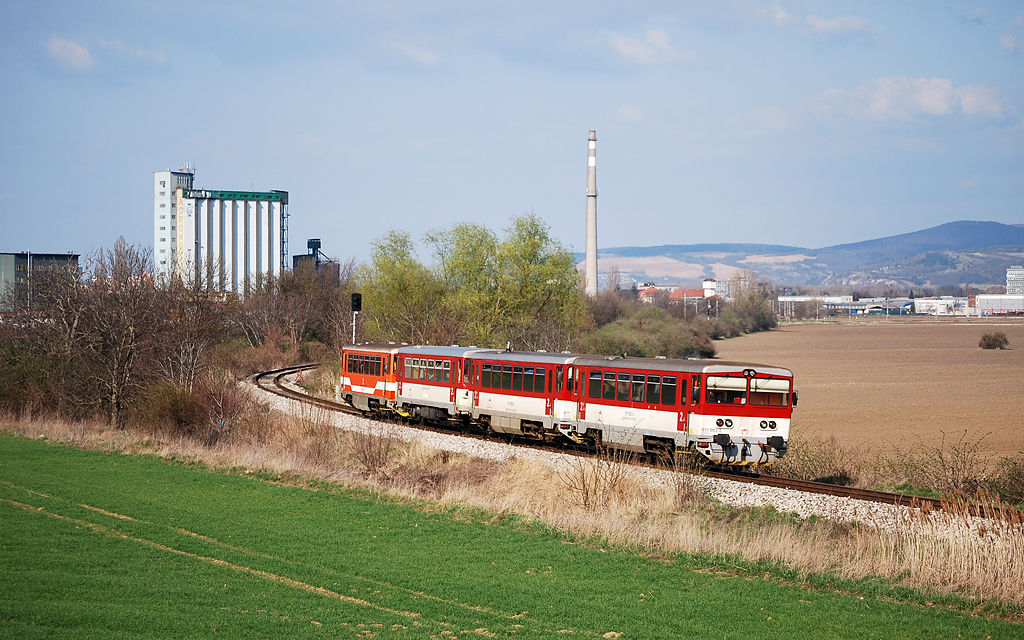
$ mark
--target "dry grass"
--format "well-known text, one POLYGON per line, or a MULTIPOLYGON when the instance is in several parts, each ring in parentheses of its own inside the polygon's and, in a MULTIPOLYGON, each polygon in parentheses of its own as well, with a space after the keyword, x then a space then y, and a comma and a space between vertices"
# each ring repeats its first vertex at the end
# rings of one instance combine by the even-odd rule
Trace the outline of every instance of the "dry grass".
POLYGON ((371 488, 402 497, 426 499, 425 509, 466 506, 546 524, 573 539, 665 557, 684 552, 772 565, 806 575, 832 575, 851 579, 878 577, 909 586, 975 598, 991 598, 1024 607, 1024 529, 1018 512, 1005 509, 997 500, 984 496, 994 518, 979 524, 963 507, 938 514, 907 515, 895 530, 869 525, 848 525, 824 519, 803 520, 771 509, 730 509, 707 498, 707 480, 699 475, 681 475, 668 468, 658 472, 663 484, 653 487, 640 470, 611 455, 595 458, 569 458, 559 469, 520 459, 499 462, 454 454, 395 439, 385 425, 366 434, 337 430, 324 410, 311 408, 296 416, 267 415, 265 420, 247 420, 213 444, 204 445, 202 439, 110 429, 99 423, 71 423, 30 416, 0 421, 1 430, 27 437, 43 437, 81 447, 152 454, 205 463, 215 467, 259 472, 299 480, 324 480, 371 488))

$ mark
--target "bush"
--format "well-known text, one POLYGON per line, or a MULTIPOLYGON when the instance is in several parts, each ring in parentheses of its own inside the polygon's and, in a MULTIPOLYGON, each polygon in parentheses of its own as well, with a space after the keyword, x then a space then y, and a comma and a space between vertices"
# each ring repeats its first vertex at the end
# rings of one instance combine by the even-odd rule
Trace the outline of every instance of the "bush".
POLYGON ((994 332, 990 333, 985 333, 981 338, 979 342, 979 347, 986 349, 1006 349, 1009 343, 1007 336, 1002 332, 994 332))
POLYGON ((130 409, 130 419, 132 424, 143 431, 156 432, 163 432, 176 435, 193 436, 199 435, 208 421, 210 411, 200 396, 166 380, 159 380, 142 391, 130 409))
POLYGON ((629 317, 613 322, 584 337, 579 345, 583 351, 603 355, 627 355, 635 357, 654 357, 660 355, 670 358, 712 357, 717 351, 702 327, 674 318, 665 310, 654 307, 646 307, 629 317))

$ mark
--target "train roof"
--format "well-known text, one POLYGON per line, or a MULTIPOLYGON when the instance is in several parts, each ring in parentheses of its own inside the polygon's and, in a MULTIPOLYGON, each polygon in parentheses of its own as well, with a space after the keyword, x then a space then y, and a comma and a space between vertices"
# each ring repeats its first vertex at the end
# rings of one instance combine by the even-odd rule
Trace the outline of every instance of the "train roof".
POLYGON ((619 356, 578 356, 573 362, 574 366, 625 369, 673 371, 696 373, 733 373, 753 368, 758 373, 768 375, 792 377, 792 371, 781 367, 747 362, 720 361, 714 360, 691 360, 652 358, 634 358, 619 356))
POLYGON ((345 351, 366 352, 389 353, 397 353, 402 347, 407 346, 403 343, 362 343, 364 344, 347 345, 342 349, 345 351))
POLYGON ((554 364, 572 364, 576 366, 637 370, 674 371, 696 373, 731 373, 751 369, 766 375, 792 377, 792 370, 776 366, 744 362, 709 360, 692 360, 588 355, 584 354, 514 351, 482 348, 474 346, 411 345, 399 343, 368 343, 344 347, 348 351, 387 353, 400 353, 405 355, 459 358, 472 357, 494 361, 554 364))
POLYGON ((404 345, 397 351, 403 355, 422 356, 453 357, 458 358, 467 357, 471 355, 483 353, 501 353, 501 351, 496 349, 487 349, 474 346, 464 347, 456 345, 449 346, 431 345, 404 345))
POLYGON ((548 364, 568 364, 573 362, 577 358, 581 357, 581 354, 567 353, 535 352, 511 351, 501 351, 495 350, 493 351, 479 354, 475 357, 494 361, 539 363, 548 364))

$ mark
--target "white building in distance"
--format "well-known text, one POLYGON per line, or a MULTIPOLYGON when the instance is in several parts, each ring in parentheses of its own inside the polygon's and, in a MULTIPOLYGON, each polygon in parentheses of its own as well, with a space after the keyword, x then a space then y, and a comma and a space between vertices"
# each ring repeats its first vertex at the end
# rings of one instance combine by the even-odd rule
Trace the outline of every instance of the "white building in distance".
POLYGON ((1011 295, 1024 295, 1024 267, 1017 265, 1008 268, 1006 272, 1006 294, 1011 295))
POLYGON ((216 290, 244 296, 269 277, 279 277, 287 266, 288 191, 255 192, 194 189, 194 168, 187 164, 178 171, 154 172, 154 252, 155 274, 158 281, 165 281, 173 275, 179 275, 188 282, 196 281, 216 290))

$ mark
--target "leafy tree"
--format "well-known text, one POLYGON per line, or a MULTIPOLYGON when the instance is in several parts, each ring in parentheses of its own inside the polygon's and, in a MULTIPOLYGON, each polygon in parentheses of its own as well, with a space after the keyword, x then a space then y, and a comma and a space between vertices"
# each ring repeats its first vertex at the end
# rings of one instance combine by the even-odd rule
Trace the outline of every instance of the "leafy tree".
POLYGON ((551 237, 546 225, 532 213, 513 218, 502 239, 482 225, 466 223, 431 232, 425 238, 434 259, 433 267, 424 266, 417 258, 410 234, 393 230, 375 242, 371 262, 360 271, 369 326, 375 337, 388 340, 443 344, 458 343, 500 347, 509 342, 520 349, 567 349, 577 338, 587 316, 572 253, 551 237))

